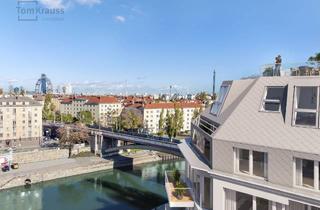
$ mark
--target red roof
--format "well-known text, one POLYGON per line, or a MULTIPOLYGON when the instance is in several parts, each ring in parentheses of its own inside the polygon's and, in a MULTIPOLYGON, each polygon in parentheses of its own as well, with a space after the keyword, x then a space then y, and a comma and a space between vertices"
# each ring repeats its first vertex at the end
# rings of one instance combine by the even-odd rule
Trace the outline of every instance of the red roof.
POLYGON ((112 96, 77 96, 73 98, 65 98, 60 102, 63 103, 70 103, 75 99, 81 99, 88 100, 87 104, 88 103, 98 104, 101 103, 119 103, 119 102, 116 97, 112 96))
POLYGON ((112 96, 82 96, 77 98, 81 99, 85 99, 89 101, 86 103, 93 103, 97 104, 102 103, 119 103, 116 97, 112 96))
POLYGON ((195 102, 180 102, 178 103, 168 102, 166 103, 155 103, 147 104, 143 107, 146 109, 166 109, 183 108, 200 108, 203 106, 199 103, 195 102))

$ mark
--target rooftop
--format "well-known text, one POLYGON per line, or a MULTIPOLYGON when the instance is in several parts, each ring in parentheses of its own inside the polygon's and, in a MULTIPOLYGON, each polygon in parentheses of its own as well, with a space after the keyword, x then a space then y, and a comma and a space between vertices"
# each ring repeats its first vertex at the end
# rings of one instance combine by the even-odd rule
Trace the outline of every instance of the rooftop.
POLYGON ((155 103, 145 104, 144 108, 147 109, 166 109, 183 108, 201 108, 202 106, 202 104, 201 103, 197 101, 192 101, 194 102, 176 102, 178 103, 170 102, 163 102, 155 103))
POLYGON ((23 96, 9 96, 5 97, 0 97, 0 106, 43 106, 40 103, 36 101, 29 97, 23 96))

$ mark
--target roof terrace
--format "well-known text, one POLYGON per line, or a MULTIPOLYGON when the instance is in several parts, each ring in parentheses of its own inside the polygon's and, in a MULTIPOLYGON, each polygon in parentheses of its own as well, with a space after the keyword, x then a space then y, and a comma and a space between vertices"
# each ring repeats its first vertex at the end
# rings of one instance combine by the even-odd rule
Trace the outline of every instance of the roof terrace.
POLYGON ((261 72, 262 76, 320 76, 320 62, 318 61, 307 61, 309 62, 293 63, 290 64, 286 63, 278 64, 267 64, 262 66, 261 68, 261 72))

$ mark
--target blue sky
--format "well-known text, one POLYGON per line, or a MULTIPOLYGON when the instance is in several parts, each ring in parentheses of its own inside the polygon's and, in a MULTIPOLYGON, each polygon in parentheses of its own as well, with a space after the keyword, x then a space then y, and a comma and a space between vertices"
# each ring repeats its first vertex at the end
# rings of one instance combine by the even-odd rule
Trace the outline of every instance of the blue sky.
POLYGON ((63 20, 57 21, 47 20, 41 15, 38 21, 17 21, 17 2, 13 0, 2 0, 0 4, 0 86, 7 87, 9 82, 18 86, 22 85, 33 90, 34 83, 41 73, 46 73, 55 85, 70 83, 89 91, 97 89, 107 92, 123 92, 126 83, 129 92, 166 92, 170 85, 174 85, 175 91, 184 92, 211 91, 212 71, 216 68, 218 84, 223 80, 236 79, 258 73, 262 64, 271 63, 277 54, 281 54, 284 62, 290 63, 303 61, 320 50, 320 0, 314 0, 232 0, 219 1, 215 0, 40 0, 43 8, 64 8, 63 20))

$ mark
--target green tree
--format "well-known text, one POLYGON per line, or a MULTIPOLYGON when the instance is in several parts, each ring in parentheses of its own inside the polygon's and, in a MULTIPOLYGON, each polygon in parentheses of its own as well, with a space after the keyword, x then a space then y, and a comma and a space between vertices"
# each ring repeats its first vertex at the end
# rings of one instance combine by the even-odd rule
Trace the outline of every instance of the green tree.
POLYGON ((199 110, 198 108, 194 109, 194 110, 192 118, 192 120, 196 119, 199 115, 200 117, 201 112, 203 111, 202 108, 202 106, 199 110))
POLYGON ((162 109, 160 114, 159 125, 158 130, 159 130, 158 134, 159 136, 163 136, 164 134, 164 129, 165 121, 164 114, 164 110, 162 109))
POLYGON ((166 118, 166 125, 165 127, 166 133, 169 137, 171 139, 176 136, 176 133, 174 121, 174 115, 169 113, 168 109, 167 111, 166 118))
POLYGON ((70 114, 61 114, 61 121, 65 123, 72 123, 73 121, 73 116, 70 114))
POLYGON ((52 116, 53 116, 51 112, 54 110, 51 110, 52 96, 51 94, 47 94, 46 96, 45 94, 45 98, 42 114, 42 116, 44 120, 51 120, 52 116))
POLYGON ((175 108, 174 119, 175 126, 176 130, 176 134, 180 132, 180 131, 183 127, 183 121, 184 123, 183 116, 183 110, 181 109, 175 108))
POLYGON ((69 149, 69 159, 71 156, 71 151, 74 145, 75 144, 82 143, 88 140, 89 136, 87 131, 84 126, 79 125, 75 125, 77 126, 71 127, 67 126, 59 128, 57 131, 60 140, 59 141, 59 142, 61 146, 67 146, 69 149))
POLYGON ((205 92, 201 92, 197 94, 196 95, 196 99, 202 101, 203 103, 207 103, 209 98, 211 98, 209 94, 205 92))
POLYGON ((121 114, 120 119, 121 128, 128 130, 135 130, 142 127, 142 115, 141 115, 139 110, 124 109, 121 114))
POLYGON ((308 61, 311 61, 320 62, 320 52, 318 53, 317 53, 313 56, 309 57, 308 61))
POLYGON ((91 112, 89 111, 80 111, 77 115, 77 117, 79 121, 80 122, 85 124, 90 125, 92 124, 94 120, 91 112))

